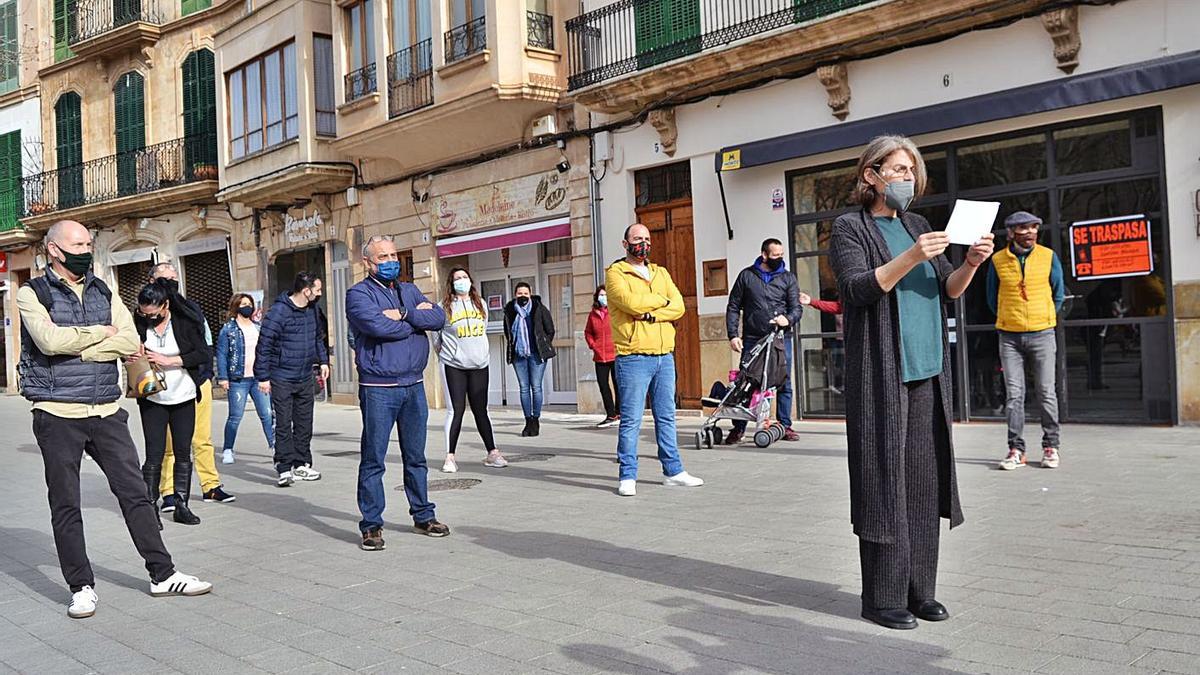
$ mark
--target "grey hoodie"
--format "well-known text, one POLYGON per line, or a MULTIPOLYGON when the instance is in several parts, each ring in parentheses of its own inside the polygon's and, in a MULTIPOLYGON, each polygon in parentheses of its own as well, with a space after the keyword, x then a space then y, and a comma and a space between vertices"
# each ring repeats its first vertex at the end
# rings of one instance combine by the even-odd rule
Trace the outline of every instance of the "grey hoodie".
POLYGON ((465 370, 474 370, 488 368, 490 360, 490 344, 486 333, 487 323, 486 313, 480 312, 469 298, 454 297, 447 315, 447 321, 440 334, 439 359, 446 365, 465 370))

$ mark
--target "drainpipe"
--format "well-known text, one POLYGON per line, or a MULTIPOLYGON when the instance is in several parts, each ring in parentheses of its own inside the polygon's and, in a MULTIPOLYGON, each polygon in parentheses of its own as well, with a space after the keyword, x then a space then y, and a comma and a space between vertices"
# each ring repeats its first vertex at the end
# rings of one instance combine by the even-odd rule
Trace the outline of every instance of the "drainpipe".
MULTIPOLYGON (((599 191, 600 185, 594 174, 595 143, 593 135, 588 135, 589 144, 588 183, 594 277, 594 287, 604 282, 604 274, 601 213, 599 191)), ((588 123, 589 127, 593 125, 592 114, 588 112, 588 123)))

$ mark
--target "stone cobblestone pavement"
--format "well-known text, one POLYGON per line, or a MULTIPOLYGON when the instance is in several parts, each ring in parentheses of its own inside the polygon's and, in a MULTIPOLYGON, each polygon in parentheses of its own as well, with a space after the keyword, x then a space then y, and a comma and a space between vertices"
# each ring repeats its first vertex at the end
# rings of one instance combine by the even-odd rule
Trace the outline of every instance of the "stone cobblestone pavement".
MULTIPOLYGON (((397 458, 389 463, 387 551, 367 553, 357 549, 355 488, 359 421, 357 409, 319 405, 314 449, 323 480, 277 490, 264 443, 250 416, 243 426, 238 464, 220 469, 236 504, 196 504, 200 527, 167 524, 164 535, 180 569, 215 582, 215 592, 202 598, 151 598, 143 569, 97 466, 86 461, 82 481, 89 548, 98 580, 99 610, 91 620, 71 621, 50 532, 41 463, 23 400, 0 398, 5 495, 0 502, 0 673, 434 673, 714 673, 1200 673, 1200 429, 1067 426, 1060 470, 996 471, 1005 431, 997 425, 960 425, 955 429, 966 525, 944 536, 939 595, 953 619, 904 632, 888 631, 859 619, 857 544, 849 527, 844 428, 838 423, 801 422, 801 441, 760 449, 684 450, 686 467, 708 483, 694 490, 662 488, 648 429, 643 435, 641 481, 636 499, 616 497, 615 430, 590 430, 597 418, 552 414, 538 439, 518 439, 519 417, 495 413, 500 447, 518 461, 502 471, 482 467, 483 450, 472 429, 464 430, 458 477, 482 481, 471 489, 434 492, 439 517, 454 529, 449 539, 430 539, 409 531, 397 458)), ((428 453, 432 467, 441 467, 441 411, 433 412, 428 453)), ((219 401, 213 415, 218 439, 226 408, 219 401)), ((698 427, 695 417, 681 419, 682 438, 698 427)))

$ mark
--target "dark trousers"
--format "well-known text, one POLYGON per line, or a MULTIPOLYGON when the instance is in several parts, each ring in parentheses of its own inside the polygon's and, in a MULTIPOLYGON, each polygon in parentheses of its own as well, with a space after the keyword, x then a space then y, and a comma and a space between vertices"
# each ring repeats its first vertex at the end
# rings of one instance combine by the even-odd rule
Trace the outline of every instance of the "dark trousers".
POLYGON ((444 375, 449 396, 450 412, 449 425, 447 431, 447 454, 455 453, 461 430, 466 407, 470 406, 477 428, 486 448, 489 452, 496 449, 491 423, 487 413, 489 376, 487 368, 475 369, 461 369, 448 365, 444 365, 444 375))
POLYGON ((61 418, 36 409, 33 413, 33 430, 43 457, 53 533, 61 570, 72 592, 95 585, 94 574, 87 557, 82 518, 79 473, 84 447, 106 476, 111 491, 117 499, 131 537, 153 581, 158 583, 174 574, 174 566, 161 538, 155 506, 150 502, 138 463, 137 450, 127 428, 128 413, 122 410, 111 416, 76 419, 61 418))
POLYGON ((137 399, 141 416, 146 455, 142 470, 149 498, 153 503, 158 499, 168 428, 171 435, 173 459, 173 483, 175 496, 187 503, 190 490, 192 470, 192 456, 191 445, 195 429, 196 403, 193 399, 181 404, 164 405, 145 399, 137 399))
POLYGON ((620 404, 620 393, 616 385, 615 368, 615 362, 595 362, 595 371, 607 418, 614 418, 619 414, 620 404))
POLYGON ((902 489, 897 494, 897 522, 895 542, 890 544, 869 542, 860 538, 860 558, 863 582, 862 598, 864 606, 880 609, 904 608, 908 603, 935 599, 940 530, 938 453, 949 454, 945 444, 948 434, 938 389, 933 378, 906 384, 908 400, 908 422, 903 469, 902 489))
POLYGON ((300 466, 312 465, 311 442, 312 438, 315 394, 313 381, 293 382, 271 380, 271 403, 275 427, 275 444, 274 463, 279 474, 300 466))

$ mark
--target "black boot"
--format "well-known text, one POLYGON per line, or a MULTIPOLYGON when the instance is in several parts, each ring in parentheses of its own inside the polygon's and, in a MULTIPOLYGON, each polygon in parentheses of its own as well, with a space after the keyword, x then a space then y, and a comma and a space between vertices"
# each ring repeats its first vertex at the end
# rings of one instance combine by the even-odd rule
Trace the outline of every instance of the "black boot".
POLYGON ((143 465, 142 469, 143 477, 147 487, 147 494, 151 507, 154 511, 158 524, 160 532, 163 528, 158 502, 159 494, 159 484, 161 476, 161 464, 157 465, 151 465, 147 463, 143 465))
POLYGON ((188 525, 196 525, 200 523, 200 519, 188 508, 188 501, 190 494, 190 489, 192 469, 192 463, 189 459, 181 462, 178 456, 174 466, 173 480, 175 491, 175 498, 176 508, 173 514, 173 520, 177 523, 188 525))
POLYGON ((540 435, 540 418, 534 416, 531 420, 531 431, 529 436, 535 437, 540 435))
POLYGON ((173 514, 173 520, 177 523, 188 525, 198 525, 201 521, 188 507, 186 498, 182 495, 176 494, 176 508, 173 514))
POLYGON ((525 417, 525 426, 522 430, 520 434, 521 437, 528 437, 533 435, 532 431, 534 418, 530 417, 525 417))

